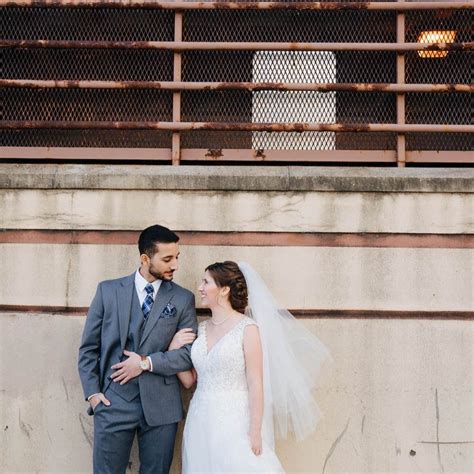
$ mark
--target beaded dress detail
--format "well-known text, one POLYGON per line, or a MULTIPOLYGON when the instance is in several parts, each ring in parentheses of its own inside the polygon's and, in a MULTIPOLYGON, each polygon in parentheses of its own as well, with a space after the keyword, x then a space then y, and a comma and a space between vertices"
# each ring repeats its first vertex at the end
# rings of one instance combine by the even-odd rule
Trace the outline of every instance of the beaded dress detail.
POLYGON ((222 473, 226 472, 241 473, 280 473, 284 471, 272 448, 264 441, 261 455, 256 457, 252 451, 248 435, 250 414, 243 344, 244 330, 249 325, 256 325, 251 318, 246 317, 241 320, 212 346, 208 353, 207 334, 207 321, 200 323, 198 330, 198 336, 192 347, 191 356, 198 378, 197 388, 191 401, 184 431, 183 442, 183 473, 222 473))

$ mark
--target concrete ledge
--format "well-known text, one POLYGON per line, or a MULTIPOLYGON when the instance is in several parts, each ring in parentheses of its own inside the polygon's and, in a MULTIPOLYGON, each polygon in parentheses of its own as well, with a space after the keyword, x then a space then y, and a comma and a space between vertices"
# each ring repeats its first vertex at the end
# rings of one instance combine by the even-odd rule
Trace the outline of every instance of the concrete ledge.
POLYGON ((474 169, 461 168, 449 169, 338 167, 319 167, 315 168, 290 166, 253 167, 231 166, 181 166, 107 165, 29 164, 0 164, 0 189, 72 189, 195 190, 284 191, 370 192, 391 192, 472 193, 474 188, 474 169))

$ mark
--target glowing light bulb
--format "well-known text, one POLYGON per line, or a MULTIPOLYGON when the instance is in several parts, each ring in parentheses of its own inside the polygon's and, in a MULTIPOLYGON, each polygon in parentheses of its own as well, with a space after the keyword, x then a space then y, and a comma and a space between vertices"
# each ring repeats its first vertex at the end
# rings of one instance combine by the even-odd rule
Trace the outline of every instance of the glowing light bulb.
MULTIPOLYGON (((432 31, 422 31, 419 35, 417 41, 420 43, 454 43, 456 36, 456 31, 452 30, 434 30, 432 31)), ((418 55, 423 58, 443 58, 447 56, 449 52, 445 50, 437 51, 433 51, 421 50, 423 51, 418 51, 418 55)))

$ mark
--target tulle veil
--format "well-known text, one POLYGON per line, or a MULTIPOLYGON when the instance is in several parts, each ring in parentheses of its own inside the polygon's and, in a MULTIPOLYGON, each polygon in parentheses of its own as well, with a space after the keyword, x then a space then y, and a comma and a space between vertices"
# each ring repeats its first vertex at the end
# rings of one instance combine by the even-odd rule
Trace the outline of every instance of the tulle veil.
POLYGON ((248 307, 245 314, 256 321, 259 328, 263 351, 264 367, 264 415, 262 433, 266 442, 273 446, 275 438, 286 438, 289 432, 293 432, 297 440, 303 439, 313 432, 321 416, 313 394, 323 361, 329 357, 329 352, 322 342, 308 330, 285 309, 280 309, 274 297, 258 273, 247 262, 237 262, 245 278, 248 290, 248 307))

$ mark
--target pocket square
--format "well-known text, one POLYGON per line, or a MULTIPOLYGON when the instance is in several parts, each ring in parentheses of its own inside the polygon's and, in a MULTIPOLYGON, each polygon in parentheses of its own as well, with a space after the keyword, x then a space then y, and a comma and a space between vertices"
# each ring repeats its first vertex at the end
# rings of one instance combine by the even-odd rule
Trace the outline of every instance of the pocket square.
POLYGON ((175 317, 177 313, 176 307, 170 303, 168 303, 160 315, 160 318, 162 318, 166 319, 175 317))

